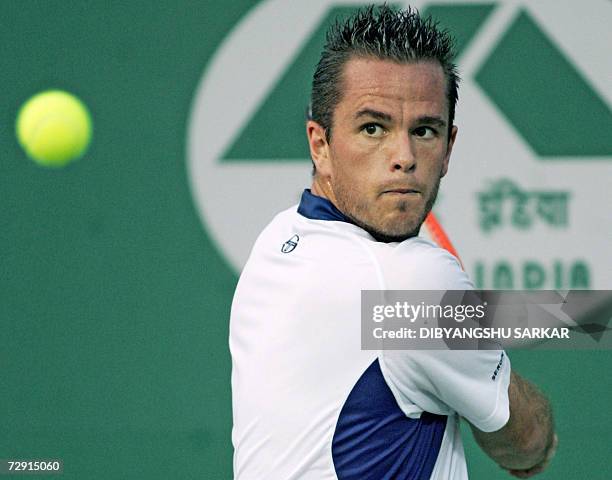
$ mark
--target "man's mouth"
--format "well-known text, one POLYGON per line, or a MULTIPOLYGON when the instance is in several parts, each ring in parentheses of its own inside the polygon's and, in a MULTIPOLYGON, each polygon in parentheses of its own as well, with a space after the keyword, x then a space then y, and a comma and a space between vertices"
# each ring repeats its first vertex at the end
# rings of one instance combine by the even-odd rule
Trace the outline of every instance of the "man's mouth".
POLYGON ((396 189, 393 189, 382 192, 385 194, 392 194, 405 195, 420 194, 419 190, 404 188, 400 188, 396 189))

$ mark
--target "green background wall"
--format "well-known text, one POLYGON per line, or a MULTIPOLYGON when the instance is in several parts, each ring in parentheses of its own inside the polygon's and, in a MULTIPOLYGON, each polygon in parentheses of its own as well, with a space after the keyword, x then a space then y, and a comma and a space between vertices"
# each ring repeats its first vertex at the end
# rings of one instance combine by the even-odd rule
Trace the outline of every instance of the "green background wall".
MULTIPOLYGON (((186 165, 186 129, 193 95, 208 61, 220 42, 254 3, 249 1, 130 2, 10 1, 0 2, 0 44, 2 48, 0 130, 0 306, 0 458, 63 458, 66 479, 101 479, 232 478, 230 359, 227 345, 229 306, 237 278, 211 241, 198 216, 189 190, 186 165), (14 137, 14 121, 19 106, 34 93, 49 88, 64 88, 86 101, 94 120, 94 140, 86 157, 62 170, 44 170, 25 158, 14 137)), ((551 396, 556 414, 560 440, 559 454, 545 478, 611 478, 612 417, 608 408, 612 399, 611 352, 514 352, 512 364, 551 396)), ((468 462, 473 478, 508 478, 477 449, 467 435, 468 462)))

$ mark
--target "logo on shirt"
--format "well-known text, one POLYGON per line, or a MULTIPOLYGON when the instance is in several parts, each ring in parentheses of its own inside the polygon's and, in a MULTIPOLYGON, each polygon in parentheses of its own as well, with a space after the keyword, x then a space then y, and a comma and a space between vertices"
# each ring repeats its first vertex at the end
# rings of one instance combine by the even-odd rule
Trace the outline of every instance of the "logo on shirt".
POLYGON ((500 359, 491 378, 494 382, 502 366, 504 357, 504 352, 502 352, 501 355, 500 359))
POLYGON ((289 253, 293 251, 296 247, 299 241, 299 237, 296 233, 296 235, 293 235, 290 239, 283 243, 281 250, 282 253, 289 253))

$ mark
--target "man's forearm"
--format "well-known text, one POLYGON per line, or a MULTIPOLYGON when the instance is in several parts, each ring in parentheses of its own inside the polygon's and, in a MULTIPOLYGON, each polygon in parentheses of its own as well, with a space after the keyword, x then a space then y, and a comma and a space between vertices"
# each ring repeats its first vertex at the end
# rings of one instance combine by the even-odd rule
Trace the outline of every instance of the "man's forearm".
POLYGON ((482 432, 472 427, 475 438, 480 447, 495 461, 501 466, 507 469, 528 469, 538 464, 544 460, 553 443, 554 433, 554 425, 550 403, 534 384, 513 373, 509 390, 510 404, 510 418, 507 424, 497 432, 489 433, 482 432))

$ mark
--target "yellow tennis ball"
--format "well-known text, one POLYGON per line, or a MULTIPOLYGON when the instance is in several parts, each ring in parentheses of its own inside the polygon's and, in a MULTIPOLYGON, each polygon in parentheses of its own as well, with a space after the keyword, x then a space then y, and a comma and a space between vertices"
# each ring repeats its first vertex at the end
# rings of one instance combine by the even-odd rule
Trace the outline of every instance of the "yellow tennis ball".
POLYGON ((52 167, 61 167, 81 157, 85 152, 90 142, 92 133, 92 127, 90 115, 86 107, 78 98, 71 94, 60 90, 49 90, 35 95, 22 106, 18 114, 16 124, 16 131, 18 140, 28 156, 41 165, 52 167))

